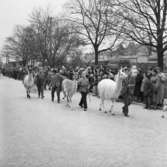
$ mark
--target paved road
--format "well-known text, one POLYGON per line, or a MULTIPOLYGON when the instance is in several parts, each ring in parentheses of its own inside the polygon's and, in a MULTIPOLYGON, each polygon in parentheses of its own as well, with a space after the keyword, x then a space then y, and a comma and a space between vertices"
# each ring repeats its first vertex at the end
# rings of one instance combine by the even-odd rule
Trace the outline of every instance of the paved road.
POLYGON ((97 110, 99 101, 93 96, 89 102, 89 110, 85 113, 77 106, 79 95, 75 95, 74 100, 74 104, 75 112, 66 107, 64 101, 60 104, 54 103, 51 102, 49 92, 45 92, 45 99, 43 100, 37 98, 36 94, 33 94, 31 99, 26 99, 24 87, 21 82, 5 78, 0 78, 0 128, 1 132, 0 139, 0 167, 167 167, 167 118, 163 119, 161 117, 162 112, 158 111, 148 111, 143 109, 143 106, 132 105, 130 109, 130 118, 125 117, 120 113, 122 105, 118 102, 114 108, 116 116, 107 115, 97 110))

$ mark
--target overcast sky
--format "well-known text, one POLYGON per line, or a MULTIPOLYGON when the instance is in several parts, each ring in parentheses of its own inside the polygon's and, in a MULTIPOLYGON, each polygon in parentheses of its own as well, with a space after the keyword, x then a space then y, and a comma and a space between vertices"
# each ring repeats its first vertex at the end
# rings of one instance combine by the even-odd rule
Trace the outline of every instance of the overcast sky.
POLYGON ((1 0, 0 3, 0 49, 1 49, 4 43, 5 38, 11 35, 12 35, 15 25, 24 25, 28 24, 28 22, 27 20, 29 16, 35 8, 45 8, 50 7, 54 15, 55 14, 61 12, 63 4, 70 0, 1 0))

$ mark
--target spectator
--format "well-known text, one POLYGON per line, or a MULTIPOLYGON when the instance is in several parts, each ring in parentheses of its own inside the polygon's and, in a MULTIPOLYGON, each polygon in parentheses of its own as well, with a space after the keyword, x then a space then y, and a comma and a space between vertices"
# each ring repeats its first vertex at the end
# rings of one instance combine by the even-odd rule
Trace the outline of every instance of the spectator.
POLYGON ((128 107, 132 102, 133 97, 134 93, 135 81, 135 77, 132 76, 132 72, 127 70, 126 68, 125 70, 128 76, 127 77, 123 82, 122 85, 122 87, 123 85, 121 94, 123 98, 124 107, 123 105, 122 111, 125 116, 128 116, 129 111, 129 107, 128 107))
POLYGON ((151 81, 153 85, 153 96, 152 101, 153 107, 154 109, 158 109, 158 106, 159 101, 158 97, 159 99, 158 93, 160 86, 160 79, 158 75, 158 73, 156 69, 154 69, 153 68, 152 73, 151 81))
POLYGON ((151 74, 149 73, 147 73, 145 79, 145 81, 143 86, 144 98, 145 108, 147 109, 151 109, 151 104, 153 92, 153 86, 151 80, 151 74))
POLYGON ((134 92, 134 96, 135 96, 137 101, 142 102, 143 100, 143 96, 141 91, 141 87, 143 78, 143 74, 141 70, 139 70, 139 72, 136 77, 135 87, 134 92))

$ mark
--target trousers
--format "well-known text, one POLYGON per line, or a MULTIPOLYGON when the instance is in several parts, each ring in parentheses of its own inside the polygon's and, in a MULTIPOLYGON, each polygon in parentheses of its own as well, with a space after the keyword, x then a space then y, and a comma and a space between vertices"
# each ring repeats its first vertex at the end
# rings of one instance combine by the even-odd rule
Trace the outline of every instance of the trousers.
POLYGON ((37 83, 38 96, 39 98, 41 98, 39 97, 44 98, 44 85, 43 84, 39 84, 39 86, 37 83))
POLYGON ((84 107, 84 109, 87 109, 87 92, 81 92, 81 99, 79 105, 82 107, 84 107))
POLYGON ((57 98, 57 102, 60 103, 60 96, 61 88, 58 88, 55 86, 51 88, 51 97, 53 102, 54 100, 54 94, 56 90, 57 98))

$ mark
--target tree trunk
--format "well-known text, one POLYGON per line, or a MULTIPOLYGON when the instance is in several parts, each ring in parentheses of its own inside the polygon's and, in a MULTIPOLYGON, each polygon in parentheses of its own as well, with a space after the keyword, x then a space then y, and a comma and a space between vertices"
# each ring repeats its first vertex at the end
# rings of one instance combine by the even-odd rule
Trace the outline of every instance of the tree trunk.
POLYGON ((164 55, 162 49, 163 51, 163 49, 162 45, 158 45, 157 48, 157 59, 158 63, 157 61, 158 65, 158 68, 159 66, 162 71, 163 71, 163 67, 164 63, 163 65, 163 59, 164 55))
POLYGON ((94 46, 95 56, 95 65, 98 65, 98 47, 94 46))

